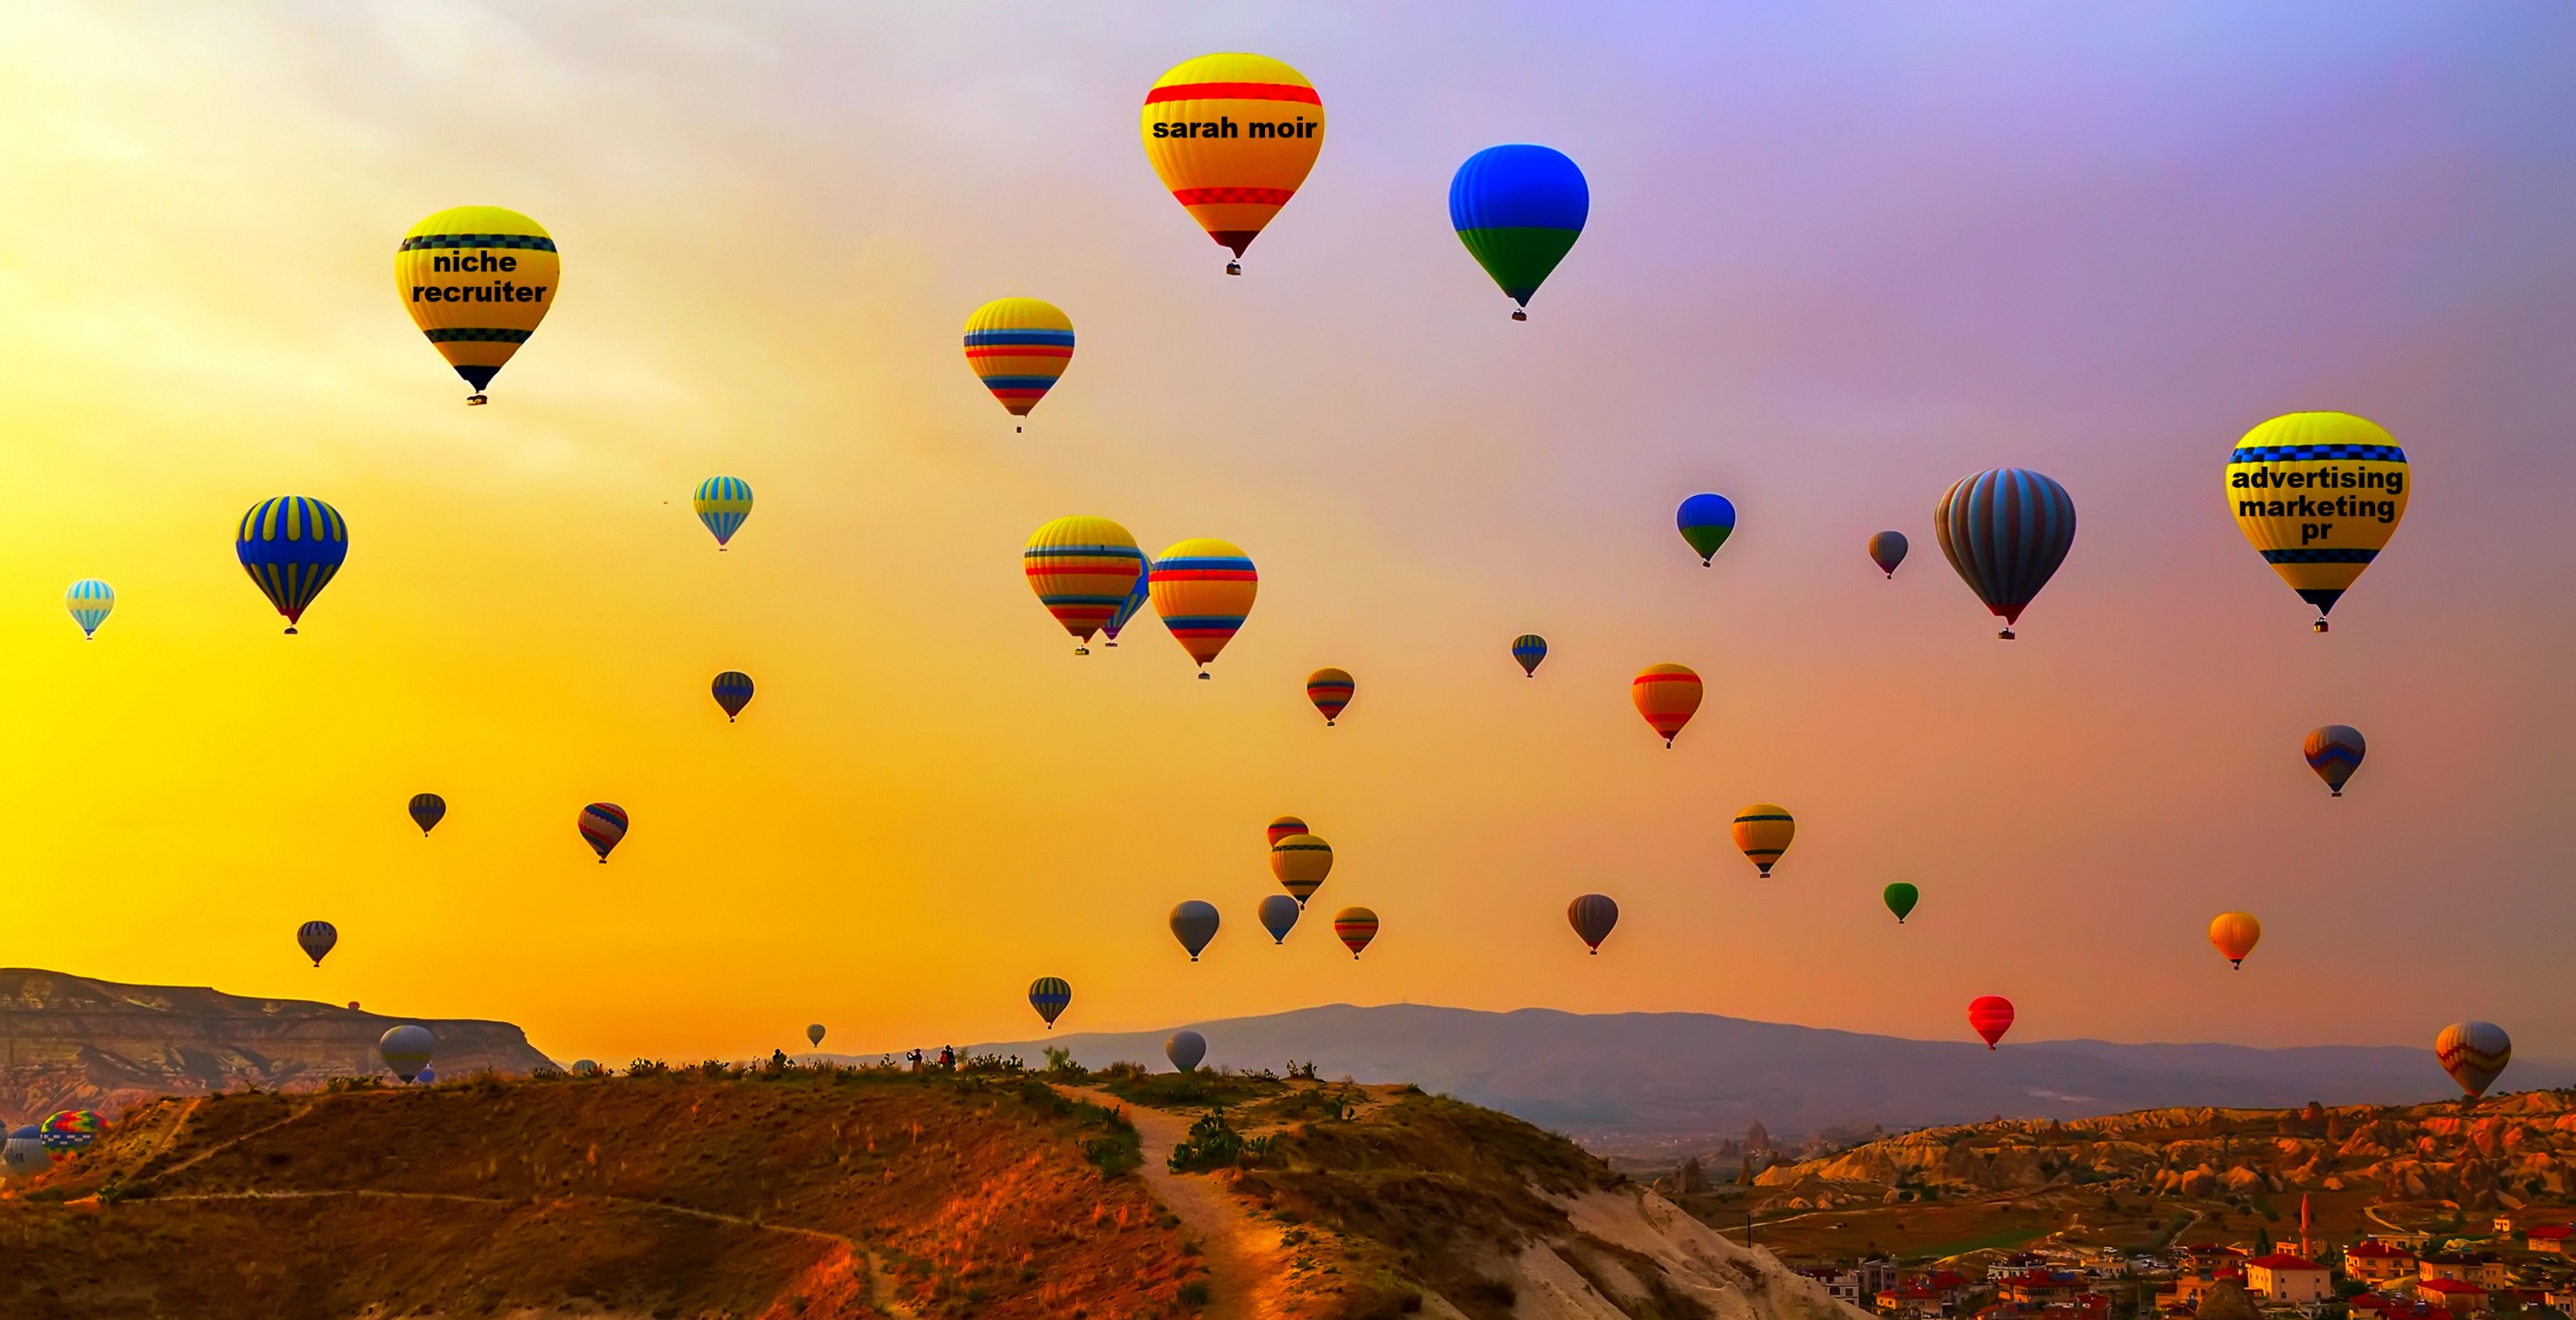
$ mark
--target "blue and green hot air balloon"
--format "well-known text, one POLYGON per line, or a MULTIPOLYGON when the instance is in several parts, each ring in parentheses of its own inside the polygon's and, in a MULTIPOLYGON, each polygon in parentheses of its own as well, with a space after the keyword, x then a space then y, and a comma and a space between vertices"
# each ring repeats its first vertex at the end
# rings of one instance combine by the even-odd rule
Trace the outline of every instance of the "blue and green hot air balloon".
POLYGON ((288 623, 285 634, 296 635, 301 616, 344 563, 349 543, 348 526, 337 510, 323 501, 300 496, 280 496, 261 502, 246 513, 237 528, 236 545, 237 559, 288 623))
POLYGON ((1527 144, 1510 144, 1485 149, 1470 157, 1454 175, 1449 198, 1452 222, 1463 244, 1516 305, 1511 318, 1526 322, 1526 304, 1574 245, 1588 217, 1589 191, 1582 172, 1569 157, 1551 148, 1527 144))
POLYGON ((1734 531, 1737 523, 1737 512, 1733 503, 1721 494, 1701 493, 1689 497, 1681 504, 1676 517, 1677 528, 1692 550, 1701 556, 1705 568, 1734 531))

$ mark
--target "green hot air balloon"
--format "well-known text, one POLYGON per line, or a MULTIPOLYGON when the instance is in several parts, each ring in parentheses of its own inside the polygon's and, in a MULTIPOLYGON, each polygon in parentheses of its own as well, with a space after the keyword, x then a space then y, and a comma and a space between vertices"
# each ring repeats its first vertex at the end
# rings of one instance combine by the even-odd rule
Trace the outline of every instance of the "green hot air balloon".
POLYGON ((1886 906, 1896 917, 1901 925, 1919 901, 1919 891, 1914 884, 1903 882, 1895 882, 1883 887, 1882 898, 1886 906))

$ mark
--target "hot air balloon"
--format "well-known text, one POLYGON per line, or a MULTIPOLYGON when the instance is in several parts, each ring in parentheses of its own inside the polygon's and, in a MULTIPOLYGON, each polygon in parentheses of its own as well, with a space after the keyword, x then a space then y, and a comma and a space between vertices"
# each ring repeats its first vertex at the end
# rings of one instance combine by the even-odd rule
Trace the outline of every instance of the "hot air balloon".
POLYGON ((1366 907, 1353 906, 1344 908, 1335 914, 1333 924, 1334 934, 1353 953, 1355 961, 1372 940, 1379 927, 1379 920, 1374 912, 1366 907))
POLYGON ((2015 1021, 2015 1011, 2012 1002, 2002 996, 1986 995, 1975 998, 1968 1008, 1968 1019, 1973 1029, 1988 1045, 1991 1052, 2015 1021))
POLYGON ((809 1047, 819 1048, 821 1040, 826 1036, 826 1027, 818 1022, 807 1026, 806 1032, 809 1042, 809 1047))
POLYGON ((1196 899, 1180 903, 1170 911, 1169 924, 1172 933, 1188 953, 1192 962, 1196 962, 1201 952, 1216 935, 1220 922, 1219 911, 1211 904, 1196 899))
POLYGON ((1890 530, 1874 534, 1868 541, 1868 553, 1873 562, 1892 580, 1893 574, 1904 560, 1910 548, 1908 538, 1901 532, 1890 530))
POLYGON ((437 1078, 434 1068, 428 1067, 423 1067, 414 1080, 419 1085, 426 1086, 434 1084, 437 1078))
POLYGON ((41 1130, 37 1124, 27 1124, 9 1131, 5 1142, 0 1142, 0 1177, 15 1179, 33 1176, 50 1168, 50 1161, 44 1149, 41 1130))
POLYGON ((1117 647, 1119 634, 1150 599, 1150 565, 1142 561, 1140 552, 1140 569, 1128 593, 1101 629, 1109 647, 1117 647))
POLYGON ((2331 796, 2340 797, 2345 784, 2360 766, 2366 754, 2366 742, 2359 730, 2343 725, 2327 725, 2314 730, 2306 737, 2303 751, 2308 765, 2329 787, 2331 796))
POLYGON ((1695 672, 1685 665, 1667 663, 1651 665, 1640 671, 1632 681, 1632 700, 1637 710, 1671 748, 1675 737, 1690 720, 1701 702, 1703 685, 1695 672))
POLYGON ((1535 671, 1547 656, 1548 646, 1544 638, 1535 634, 1523 634, 1514 639, 1511 646, 1512 658, 1524 668, 1525 676, 1534 678, 1535 671))
POLYGON ((2403 518, 2412 489, 2406 455, 2386 430, 2363 418, 2342 412, 2299 412, 2269 419, 2246 433, 2231 450, 2225 476, 2227 502, 2247 540, 2301 598, 2318 610, 2313 631, 2328 631, 2326 615, 2385 546, 2403 518))
POLYGON ((1267 932, 1273 935, 1275 944, 1284 944, 1285 936, 1292 931, 1302 911, 1302 904, 1292 896, 1285 894, 1273 894, 1263 897, 1258 906, 1259 920, 1267 932))
POLYGON ((321 500, 298 496, 279 496, 262 502, 246 512, 236 531, 237 560, 288 623, 285 633, 295 635, 302 614, 341 568, 348 552, 348 527, 336 509, 321 500))
POLYGON ((2472 1020, 2452 1023, 2440 1032, 2434 1045, 2438 1060, 2471 1101, 2481 1098, 2509 1063, 2513 1052, 2507 1032, 2490 1022, 2472 1020))
MULTIPOLYGON (((1253 54, 1230 53, 1203 56, 1175 66, 1159 78, 1145 99, 1140 126, 1145 152, 1163 184, 1215 241, 1239 257, 1302 183, 1315 163, 1324 137, 1325 117, 1316 91, 1304 76, 1280 61, 1253 54)), ((1228 261, 1227 274, 1240 274, 1240 260, 1228 261)))
POLYGON ((1209 678, 1203 667, 1213 660, 1243 625, 1257 593, 1257 575, 1253 564, 1239 548, 1221 540, 1202 538, 1175 543, 1153 562, 1150 574, 1153 604, 1169 631, 1200 666, 1199 678, 1209 678))
POLYGON ((729 540, 747 520, 753 509, 754 497, 750 486, 738 477, 715 476, 704 479, 695 490, 692 503, 699 520, 718 542, 720 553, 728 548, 729 540))
POLYGON ((727 713, 729 722, 733 722, 754 696, 754 682, 748 675, 738 671, 727 670, 720 673, 712 681, 711 692, 718 705, 727 713))
POLYGON ((38 1126, 42 1146, 50 1160, 59 1164, 92 1145, 105 1128, 104 1122, 95 1111, 87 1109, 56 1111, 44 1119, 38 1126))
POLYGON ((1676 519, 1679 531, 1692 550, 1702 556, 1704 568, 1735 530, 1737 519, 1735 506, 1724 496, 1712 493, 1690 495, 1680 506, 1676 519))
POLYGON ((1024 577, 1047 610, 1077 641, 1076 655, 1088 655, 1088 639, 1118 613, 1146 564, 1131 535, 1116 522, 1096 516, 1072 516, 1055 519, 1036 530, 1023 550, 1024 577))
MULTIPOLYGON (((1050 1030, 1057 1019, 1069 1006, 1072 993, 1069 983, 1062 978, 1046 976, 1033 980, 1028 991, 1029 1001, 1050 1030)), ((1203 937, 1200 942, 1202 946, 1206 943, 1203 937)))
POLYGON ((2063 562, 2073 542, 2077 520, 2071 498, 2058 482, 2034 471, 2002 467, 1962 478, 1946 492, 1936 507, 1935 531, 1946 557, 1969 588, 2006 624, 1998 636, 2010 641, 2018 617, 2063 562))
POLYGON ((447 809, 444 799, 438 793, 416 793, 410 800, 407 807, 408 815, 427 837, 433 828, 443 819, 447 809))
POLYGON ((322 960, 336 945, 338 937, 336 928, 328 921, 312 920, 303 923, 298 929, 296 937, 298 945, 311 960, 316 968, 320 967, 322 960))
POLYGON ((109 583, 96 579, 82 579, 71 584, 65 595, 65 608, 84 631, 85 639, 94 640, 95 632, 111 613, 115 603, 115 594, 109 583))
POLYGON ((1756 866, 1766 879, 1794 836, 1795 823, 1790 813, 1776 804, 1756 803, 1739 810, 1734 819, 1731 832, 1735 843, 1756 866))
POLYGON ((466 402, 484 405, 489 382, 534 332, 552 305, 561 278, 557 245, 532 218, 501 207, 468 206, 439 211, 420 221, 404 237, 397 251, 397 289, 418 328, 473 391, 466 402))
POLYGON ((390 1028, 380 1039, 378 1052, 386 1067, 406 1084, 426 1077, 437 1042, 433 1033, 419 1025, 405 1024, 390 1028))
POLYGON ((603 1075, 600 1065, 594 1060, 585 1058, 576 1060, 572 1066, 572 1071, 575 1076, 582 1077, 594 1077, 603 1075))
POLYGON ((1309 832, 1306 822, 1297 817, 1284 815, 1275 819, 1266 827, 1267 845, 1274 848, 1283 839, 1291 835, 1304 834, 1309 832))
POLYGON ((615 804, 596 801, 582 809, 578 819, 579 833, 596 851, 600 864, 606 864, 609 854, 628 832, 629 820, 627 812, 615 804))
POLYGON ((1600 945, 1612 932, 1618 919, 1618 907, 1614 900, 1604 895, 1593 893, 1579 896, 1570 902, 1567 909, 1567 917, 1573 929, 1587 946, 1590 953, 1596 956, 1600 945))
POLYGON ((1346 670, 1328 667, 1314 671, 1307 679, 1306 689, 1309 700, 1326 719, 1329 727, 1333 727, 1340 712, 1347 707, 1355 694, 1355 680, 1346 670))
POLYGON ((1206 1052, 1206 1042, 1201 1034, 1190 1030, 1180 1030, 1166 1039, 1166 1055, 1176 1069, 1184 1073, 1192 1072, 1203 1060, 1206 1052))
POLYGON ((1002 298, 977 307, 964 324, 964 352, 970 367, 993 395, 1014 418, 1025 418, 1067 369, 1076 344, 1071 320, 1054 305, 1035 298, 1002 298))
POLYGON ((1302 907, 1329 875, 1334 859, 1330 845, 1324 840, 1310 834, 1299 834, 1284 837, 1270 847, 1270 867, 1281 885, 1302 907))
POLYGON ((1894 914, 1901 925, 1919 901, 1919 891, 1914 884, 1903 882, 1893 882, 1883 888, 1882 899, 1886 907, 1894 914))
POLYGON ((1527 144, 1510 144, 1487 148, 1471 156, 1454 175, 1449 195, 1450 218, 1460 239, 1497 285, 1517 304, 1511 319, 1525 322, 1527 302, 1575 244, 1588 217, 1589 193, 1583 173, 1569 157, 1549 147, 1527 144))
POLYGON ((2240 968, 2243 960, 2259 942, 2262 932, 2259 920, 2250 914, 2241 912, 2224 912, 2213 919, 2208 930, 2208 939, 2230 962, 2232 967, 2240 968))

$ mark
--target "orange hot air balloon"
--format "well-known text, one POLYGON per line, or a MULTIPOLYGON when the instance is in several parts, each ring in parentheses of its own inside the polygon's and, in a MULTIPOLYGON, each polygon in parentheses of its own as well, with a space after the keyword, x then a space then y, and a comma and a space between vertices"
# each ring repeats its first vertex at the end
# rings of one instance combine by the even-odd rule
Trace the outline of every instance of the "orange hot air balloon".
POLYGON ((2015 1008, 2011 1001, 2001 996, 1985 995, 1974 999, 1968 1009, 1968 1019, 1973 1029, 1988 1044, 1990 1052, 2015 1022, 2015 1008))
POLYGON ((1689 722, 1702 701, 1703 685, 1696 672, 1685 665, 1667 663, 1651 665, 1639 672, 1632 681, 1632 700, 1639 713, 1670 747, 1678 733, 1689 722))
POLYGON ((2243 960, 2259 942, 2262 932, 2260 923, 2253 915, 2240 912, 2225 912, 2213 919, 2208 930, 2209 941, 2235 966, 2240 968, 2243 960))
POLYGON ((1733 841, 1766 879, 1794 837, 1795 823, 1791 813, 1776 804, 1756 803, 1743 808, 1734 818, 1732 828, 1733 841))
POLYGON ((1145 569, 1145 558, 1128 532, 1112 520, 1094 516, 1073 516, 1054 519, 1035 531, 1023 551, 1024 575, 1043 605, 1077 641, 1076 655, 1088 655, 1087 642, 1115 613, 1145 569))
POLYGON ((1371 909, 1359 906, 1345 907, 1335 914, 1332 925, 1336 937, 1352 951, 1355 961, 1373 939, 1379 927, 1379 919, 1371 909))
MULTIPOLYGON (((1278 60, 1254 54, 1223 53, 1191 59, 1166 71, 1149 92, 1142 107, 1141 132, 1145 152, 1162 183, 1214 240, 1238 258, 1303 183, 1318 157, 1326 121, 1318 93, 1301 73, 1278 60)), ((1227 262, 1227 274, 1240 274, 1240 260, 1227 262)))
POLYGON ((1205 669, 1242 627, 1257 595, 1257 574, 1253 563, 1237 546, 1211 537, 1177 542, 1150 564, 1149 588, 1152 604, 1170 632, 1200 666, 1198 678, 1209 678, 1205 669))
POLYGON ((1310 832, 1305 821, 1294 816, 1284 815, 1273 820, 1266 828, 1267 844, 1274 849, 1282 839, 1294 835, 1306 834, 1310 832))

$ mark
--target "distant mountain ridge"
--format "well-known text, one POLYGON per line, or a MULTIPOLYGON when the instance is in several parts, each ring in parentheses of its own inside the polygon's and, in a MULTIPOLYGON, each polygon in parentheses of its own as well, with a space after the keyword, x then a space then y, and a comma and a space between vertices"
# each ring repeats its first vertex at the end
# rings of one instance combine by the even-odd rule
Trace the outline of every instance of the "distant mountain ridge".
POLYGON ((158 1094, 195 1094, 252 1086, 269 1089, 317 1087, 333 1077, 382 1073, 376 1043, 387 1029, 406 1022, 427 1026, 440 1041, 433 1067, 450 1077, 486 1068, 521 1076, 549 1062, 514 1025, 493 1021, 388 1016, 310 1001, 240 997, 205 988, 129 985, 36 969, 0 968, 0 1118, 23 1123, 62 1108, 88 1107, 113 1114, 158 1094))
MULTIPOLYGON (((1420 1005, 1335 1005, 1253 1017, 1181 1023, 1207 1037, 1209 1066, 1280 1069, 1289 1058, 1316 1061, 1324 1076, 1411 1082, 1615 1149, 1738 1135, 1757 1120, 1782 1135, 1876 1125, 1905 1128, 2007 1117, 2076 1118, 2168 1107, 2293 1107, 2303 1104, 2404 1104, 2457 1094, 2426 1047, 2318 1046, 2274 1049, 2222 1044, 2128 1044, 2091 1040, 2010 1042, 1992 1053, 1976 1042, 1927 1041, 1690 1013, 1577 1014, 1541 1008, 1501 1013, 1420 1005)), ((968 1046, 1037 1060, 1049 1044, 1094 1067, 1129 1058, 1163 1069, 1163 1031, 1074 1034, 968 1046)), ((2500 1085, 2515 1089, 2576 1084, 2576 1066, 2517 1059, 2500 1085)))

